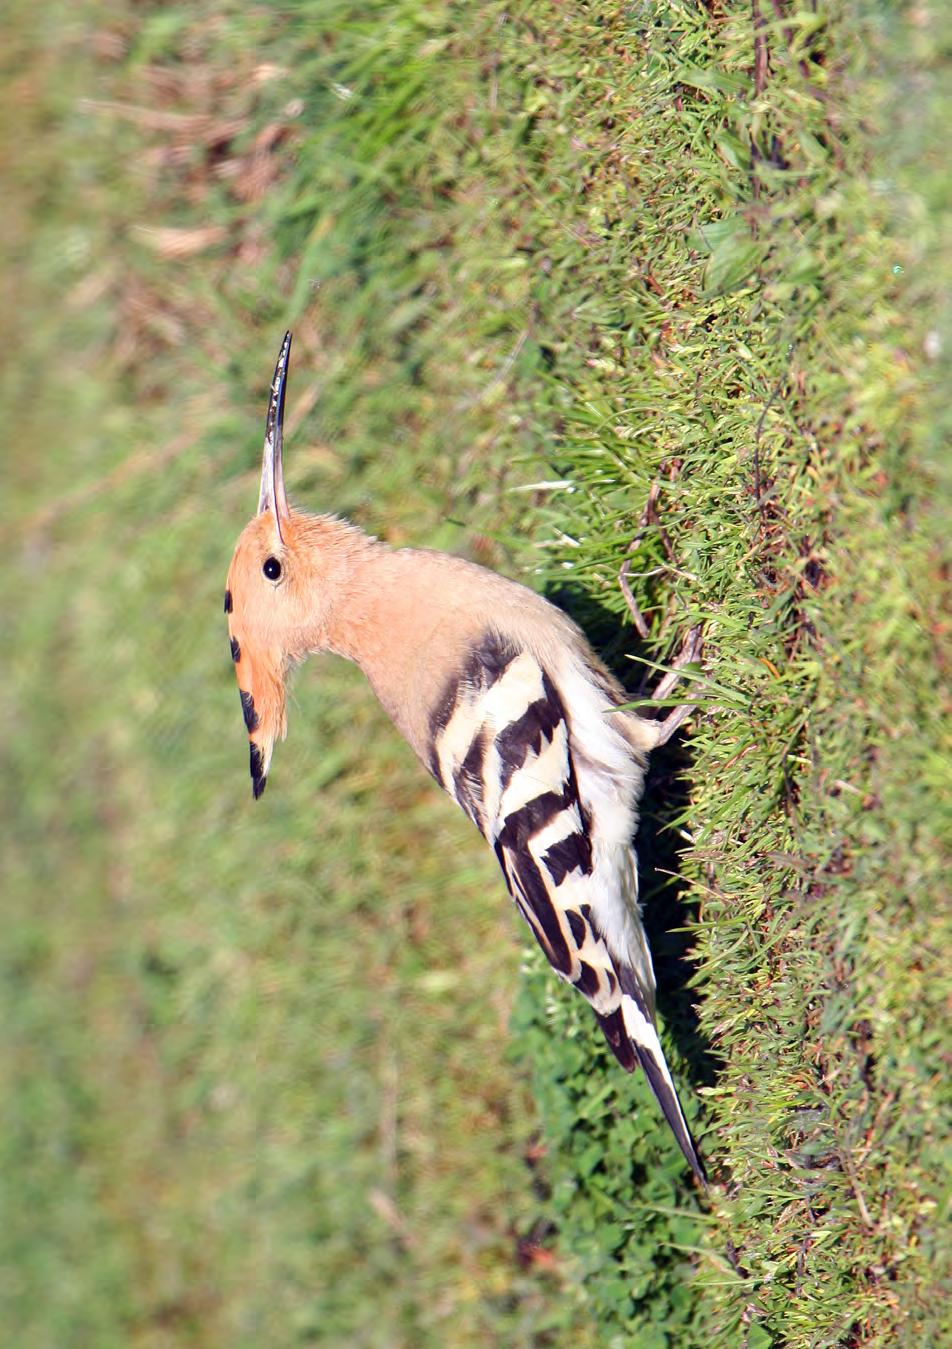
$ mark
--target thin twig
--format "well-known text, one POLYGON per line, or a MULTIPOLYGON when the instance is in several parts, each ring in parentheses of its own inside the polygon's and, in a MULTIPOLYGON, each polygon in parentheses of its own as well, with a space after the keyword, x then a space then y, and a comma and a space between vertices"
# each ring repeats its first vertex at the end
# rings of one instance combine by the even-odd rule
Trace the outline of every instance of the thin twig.
POLYGON ((680 652, 670 663, 668 671, 656 687, 651 696, 652 701, 663 700, 681 679, 681 672, 685 666, 698 658, 702 649, 702 625, 695 625, 689 631, 680 652))
POLYGON ((482 388, 474 393, 463 398, 456 405, 455 410, 462 410, 479 404, 503 381, 507 379, 522 349, 531 334, 531 322, 518 337, 512 349, 499 368, 482 388))
POLYGON ((640 517, 636 533, 629 543, 618 576, 619 585, 639 636, 646 640, 649 635, 649 627, 635 599, 628 580, 632 559, 632 555, 640 541, 651 518, 659 490, 659 484, 656 480, 651 486, 646 502, 640 517))
POLYGON ((766 39, 763 30, 765 26, 763 17, 760 9, 759 0, 751 0, 751 4, 754 32, 754 77, 755 97, 759 97, 763 91, 767 81, 769 54, 766 39))
MULTIPOLYGON (((690 629, 680 652, 672 661, 669 673, 662 679, 652 695, 652 702, 665 698, 679 681, 683 668, 701 655, 703 625, 695 625, 690 629)), ((697 703, 679 705, 657 724, 658 732, 657 746, 665 744, 684 721, 697 710, 697 703)))
POLYGON ((760 442, 768 412, 774 403, 789 373, 789 358, 792 357, 793 344, 791 344, 788 354, 788 362, 772 390, 761 412, 755 431, 753 462, 755 497, 763 526, 765 522, 765 505, 762 492, 762 482, 760 466, 760 442))
POLYGON ((855 1197, 862 1221, 869 1232, 875 1230, 876 1224, 870 1216, 851 1158, 845 1149, 840 1149, 839 1154, 839 1159, 848 1178, 855 1197))

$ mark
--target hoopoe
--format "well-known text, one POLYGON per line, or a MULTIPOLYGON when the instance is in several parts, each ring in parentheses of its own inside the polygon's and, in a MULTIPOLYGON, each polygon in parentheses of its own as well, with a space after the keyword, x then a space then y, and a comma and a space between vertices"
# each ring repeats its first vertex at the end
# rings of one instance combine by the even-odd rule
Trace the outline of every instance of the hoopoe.
MULTIPOLYGON (((511 896, 557 974, 586 997, 615 1056, 628 1072, 640 1064, 695 1176, 704 1184, 704 1170, 682 1111, 655 1026, 655 979, 640 912, 633 840, 649 752, 667 739, 691 708, 679 708, 662 723, 620 709, 625 693, 592 651, 581 631, 564 613, 526 587, 459 558, 427 550, 390 548, 336 516, 307 514, 288 505, 283 476, 283 420, 291 336, 282 343, 269 402, 258 511, 239 537, 227 578, 225 608, 250 750, 253 797, 264 792, 276 738, 286 734, 285 681, 289 668, 315 652, 333 652, 359 665, 384 708, 426 768, 474 822, 494 851, 511 896)), ((681 662, 697 654, 696 630, 681 662)))

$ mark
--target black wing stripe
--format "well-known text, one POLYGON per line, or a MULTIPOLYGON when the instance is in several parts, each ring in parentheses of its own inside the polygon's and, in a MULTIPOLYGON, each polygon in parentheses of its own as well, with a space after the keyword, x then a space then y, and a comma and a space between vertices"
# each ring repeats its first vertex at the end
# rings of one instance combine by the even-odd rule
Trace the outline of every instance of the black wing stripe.
POLYGON ((567 789, 561 793, 547 792, 539 795, 508 815, 502 828, 495 840, 497 854, 500 847, 510 849, 517 853, 525 850, 530 840, 566 808, 574 804, 571 792, 567 789))
POLYGON ((530 753, 538 754, 544 743, 551 741, 555 730, 564 720, 562 705, 547 677, 543 673, 543 684, 544 696, 530 704, 522 715, 499 733, 496 743, 502 767, 501 782, 503 790, 507 787, 514 773, 524 765, 530 753))
POLYGON ((519 653, 516 647, 509 641, 489 631, 472 651, 464 671, 464 679, 471 686, 485 690, 495 684, 519 653))
POLYGON ((598 971, 583 960, 580 964, 580 973, 574 981, 574 986, 585 995, 590 997, 598 994, 602 989, 601 979, 598 971))
POLYGON ((432 774, 440 785, 447 787, 441 773, 439 755, 439 745, 440 737, 447 727, 457 706, 460 692, 460 680, 455 678, 450 681, 431 711, 429 725, 429 738, 430 748, 428 765, 432 774))
POLYGON ((593 867, 591 840, 586 833, 576 832, 553 844, 543 855, 543 861, 556 886, 561 885, 567 875, 577 870, 584 875, 590 875, 593 867))
POLYGON ((528 850, 508 856, 509 870, 515 884, 517 900, 553 967, 564 976, 571 976, 574 961, 556 909, 552 902, 540 871, 528 850))
POLYGON ((578 912, 571 909, 566 909, 566 915, 574 941, 578 947, 582 947, 590 934, 590 930, 588 925, 578 912))
POLYGON ((449 784, 444 782, 440 767, 439 750, 440 738, 447 728, 462 700, 474 702, 498 681, 519 653, 512 643, 492 632, 487 632, 477 646, 472 649, 463 667, 458 674, 450 678, 431 711, 429 722, 429 735, 430 749, 428 763, 431 773, 441 785, 451 791, 449 784))
POLYGON ((597 1021, 609 1046, 624 1069, 629 1072, 633 1071, 638 1061, 633 1046, 625 1028, 621 1005, 605 1016, 595 1012, 597 1021))
POLYGON ((480 829, 483 829, 484 765, 489 739, 488 729, 483 725, 474 737, 469 749, 453 777, 453 793, 458 803, 480 829))

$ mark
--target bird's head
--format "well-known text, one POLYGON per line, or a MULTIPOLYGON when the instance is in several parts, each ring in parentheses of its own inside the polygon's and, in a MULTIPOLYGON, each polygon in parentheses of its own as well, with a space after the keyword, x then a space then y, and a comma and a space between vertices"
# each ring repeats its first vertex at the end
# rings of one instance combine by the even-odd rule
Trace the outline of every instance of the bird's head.
POLYGON ((272 383, 266 427, 260 494, 257 513, 240 534, 228 573, 225 596, 225 608, 244 717, 250 744, 250 768, 255 799, 264 791, 275 740, 286 733, 285 682, 289 667, 307 653, 312 626, 317 561, 310 537, 312 518, 289 509, 284 486, 282 456, 284 406, 291 337, 285 334, 272 383))

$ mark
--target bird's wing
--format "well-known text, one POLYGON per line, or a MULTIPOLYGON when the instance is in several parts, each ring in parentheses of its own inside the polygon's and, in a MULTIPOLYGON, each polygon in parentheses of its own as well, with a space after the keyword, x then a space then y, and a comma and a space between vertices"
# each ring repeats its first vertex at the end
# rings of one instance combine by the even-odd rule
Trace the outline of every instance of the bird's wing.
POLYGON ((625 874, 634 885, 634 858, 631 848, 615 849, 608 864, 584 793, 580 794, 572 747, 570 722, 558 688, 534 656, 491 634, 472 650, 461 672, 450 681, 431 718, 430 770, 481 830, 494 849, 513 899, 558 975, 586 997, 615 1056, 629 1072, 640 1062, 666 1117, 695 1173, 703 1180, 703 1171, 678 1100, 653 1020, 650 993, 630 962, 609 947, 599 915, 615 912, 623 901, 617 893, 625 874))

